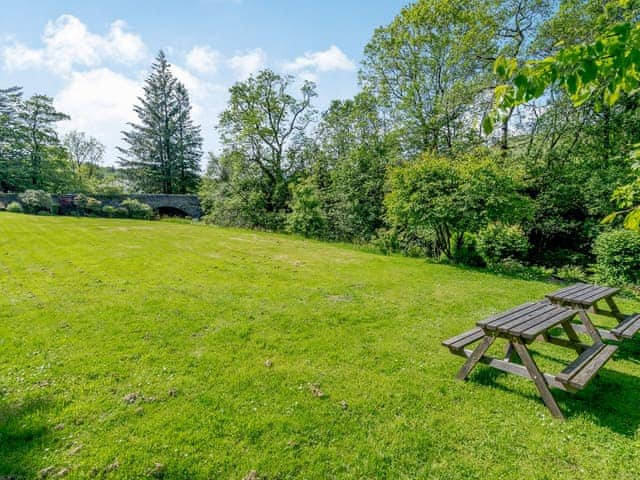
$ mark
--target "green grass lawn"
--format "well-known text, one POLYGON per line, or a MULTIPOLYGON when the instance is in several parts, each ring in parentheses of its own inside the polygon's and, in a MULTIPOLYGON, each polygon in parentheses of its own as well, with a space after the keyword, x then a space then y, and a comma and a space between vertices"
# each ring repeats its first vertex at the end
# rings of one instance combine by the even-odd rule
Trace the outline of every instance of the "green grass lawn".
MULTIPOLYGON (((386 478, 500 479, 505 478, 639 478, 640 470, 640 341, 627 342, 586 389, 577 395, 555 392, 568 421, 553 420, 530 381, 478 367, 466 383, 453 379, 463 360, 439 345, 442 340, 471 327, 480 318, 555 290, 557 285, 521 280, 400 257, 372 254, 346 246, 306 241, 287 236, 175 223, 31 216, 0 213, 0 478, 36 478, 48 466, 53 474, 68 468, 66 478, 139 478, 148 475, 173 479, 241 479, 252 470, 267 479, 386 478)), ((539 345, 536 359, 546 371, 557 372, 574 354, 556 346, 539 345)), ((638 310, 640 305, 621 300, 621 307, 638 310)))

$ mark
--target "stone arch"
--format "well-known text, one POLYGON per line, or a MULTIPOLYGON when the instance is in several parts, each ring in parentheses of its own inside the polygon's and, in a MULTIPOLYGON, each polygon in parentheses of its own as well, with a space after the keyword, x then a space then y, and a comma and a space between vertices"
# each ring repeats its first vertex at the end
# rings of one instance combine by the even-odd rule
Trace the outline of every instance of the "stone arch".
POLYGON ((175 217, 192 217, 189 213, 179 207, 167 205, 163 205, 156 208, 158 215, 162 216, 175 217))

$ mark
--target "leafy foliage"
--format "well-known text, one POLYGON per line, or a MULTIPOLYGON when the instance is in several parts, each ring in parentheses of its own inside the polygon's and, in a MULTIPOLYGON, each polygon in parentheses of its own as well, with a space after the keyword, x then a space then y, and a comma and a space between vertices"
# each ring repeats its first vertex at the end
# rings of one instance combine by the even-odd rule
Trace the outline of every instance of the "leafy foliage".
MULTIPOLYGON (((147 204, 143 203, 136 199, 125 199, 120 203, 119 208, 124 209, 129 217, 136 219, 142 219, 149 220, 154 218, 154 212, 152 208, 147 204)), ((115 211, 118 213, 118 210, 115 211)))
POLYGON ((18 196, 25 210, 29 213, 37 213, 41 211, 51 212, 53 205, 51 195, 44 191, 40 190, 28 190, 18 196))
POLYGON ((517 223, 527 218, 531 210, 529 201, 520 193, 518 184, 505 167, 498 165, 495 159, 480 152, 453 160, 425 154, 420 160, 400 167, 392 171, 389 182, 390 190, 385 199, 389 224, 396 230, 407 231, 418 237, 433 236, 435 257, 442 255, 454 260, 456 251, 464 245, 465 233, 475 233, 491 222, 500 221, 517 223))
POLYGON ((230 100, 227 108, 220 116, 219 129, 224 150, 220 159, 212 157, 201 194, 211 211, 209 218, 218 223, 250 226, 271 229, 282 229, 285 224, 284 214, 287 210, 291 192, 289 185, 302 171, 308 145, 306 135, 307 129, 315 114, 310 101, 316 96, 314 84, 305 81, 300 90, 300 98, 294 97, 289 91, 293 85, 294 77, 279 75, 267 69, 244 81, 236 83, 230 90, 230 100))
POLYGON ((73 202, 76 208, 78 209, 80 213, 91 214, 97 214, 102 212, 102 203, 98 200, 92 197, 83 194, 79 194, 74 197, 73 202))
POLYGON ((8 212, 17 213, 23 213, 24 211, 23 207, 19 202, 13 201, 7 205, 6 209, 8 212))
POLYGON ((501 223, 491 223, 477 234, 477 249, 480 256, 486 264, 491 266, 499 264, 508 259, 522 261, 526 259, 530 246, 527 238, 522 228, 516 225, 505 225, 501 223))
POLYGON ((596 257, 596 273, 600 280, 604 282, 616 285, 640 285, 640 233, 628 230, 617 229, 604 232, 598 237, 595 243, 594 250, 596 257))
POLYGON ((322 210, 319 192, 312 181, 308 180, 292 186, 292 199, 290 203, 291 211, 287 218, 288 226, 288 230, 308 237, 323 238, 326 236, 327 221, 324 211, 322 210))

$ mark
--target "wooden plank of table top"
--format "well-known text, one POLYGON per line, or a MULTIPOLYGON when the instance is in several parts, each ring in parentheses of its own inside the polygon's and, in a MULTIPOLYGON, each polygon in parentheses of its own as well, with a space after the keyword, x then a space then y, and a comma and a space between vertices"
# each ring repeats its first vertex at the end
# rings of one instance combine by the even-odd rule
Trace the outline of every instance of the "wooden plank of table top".
POLYGON ((574 290, 579 289, 583 287, 588 284, 581 283, 577 283, 572 285, 558 290, 548 295, 549 296, 559 297, 567 295, 574 291, 574 290))
POLYGON ((598 290, 594 290, 591 294, 585 295, 580 295, 574 298, 579 302, 583 302, 587 304, 591 304, 595 303, 599 300, 606 298, 615 294, 620 290, 618 288, 606 287, 598 287, 598 290))
POLYGON ((487 318, 477 322, 478 327, 486 327, 494 322, 499 321, 510 315, 514 315, 526 310, 530 309, 536 305, 536 302, 530 302, 523 304, 506 311, 499 313, 487 318))
POLYGON ((582 283, 578 283, 571 286, 563 288, 552 293, 547 295, 547 297, 562 298, 581 290, 590 285, 582 283))
POLYGON ((513 322, 517 322, 524 321, 523 319, 531 318, 532 315, 536 316, 541 307, 546 307, 546 304, 542 305, 537 303, 532 305, 528 308, 512 314, 506 315, 487 324, 485 328, 489 330, 497 330, 501 327, 509 323, 513 322))
POLYGON ((550 313, 557 312, 558 306, 551 304, 543 304, 538 306, 538 308, 531 312, 518 318, 511 320, 498 326, 497 330, 504 333, 511 332, 518 329, 519 326, 532 321, 541 317, 544 317, 550 313))
POLYGON ((560 313, 565 311, 565 307, 561 307, 556 305, 551 305, 551 308, 540 311, 537 315, 530 318, 525 322, 521 322, 517 324, 512 325, 507 331, 509 333, 515 335, 519 335, 530 328, 551 318, 556 316, 560 313))
POLYGON ((565 290, 560 290, 546 296, 549 298, 560 300, 567 300, 574 296, 589 290, 594 286, 587 284, 581 284, 579 283, 565 290))
POLYGON ((527 340, 531 340, 541 333, 575 316, 577 312, 573 310, 569 309, 560 313, 544 321, 532 326, 528 329, 520 333, 521 336, 527 340))

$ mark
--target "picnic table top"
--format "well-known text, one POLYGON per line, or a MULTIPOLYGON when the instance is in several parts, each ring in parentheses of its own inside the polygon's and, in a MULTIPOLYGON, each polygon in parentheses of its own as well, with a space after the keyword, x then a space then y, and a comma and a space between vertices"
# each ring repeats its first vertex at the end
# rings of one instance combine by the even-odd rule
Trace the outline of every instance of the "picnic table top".
POLYGON ((591 307, 599 301, 613 296, 620 291, 618 288, 606 287, 581 283, 563 288, 546 296, 550 301, 577 305, 587 307, 591 307))
POLYGON ((494 332, 504 336, 519 337, 529 341, 534 339, 539 335, 560 324, 573 318, 578 312, 570 308, 552 304, 547 301, 542 301, 538 302, 529 302, 509 310, 480 321, 476 324, 486 332, 494 332))

